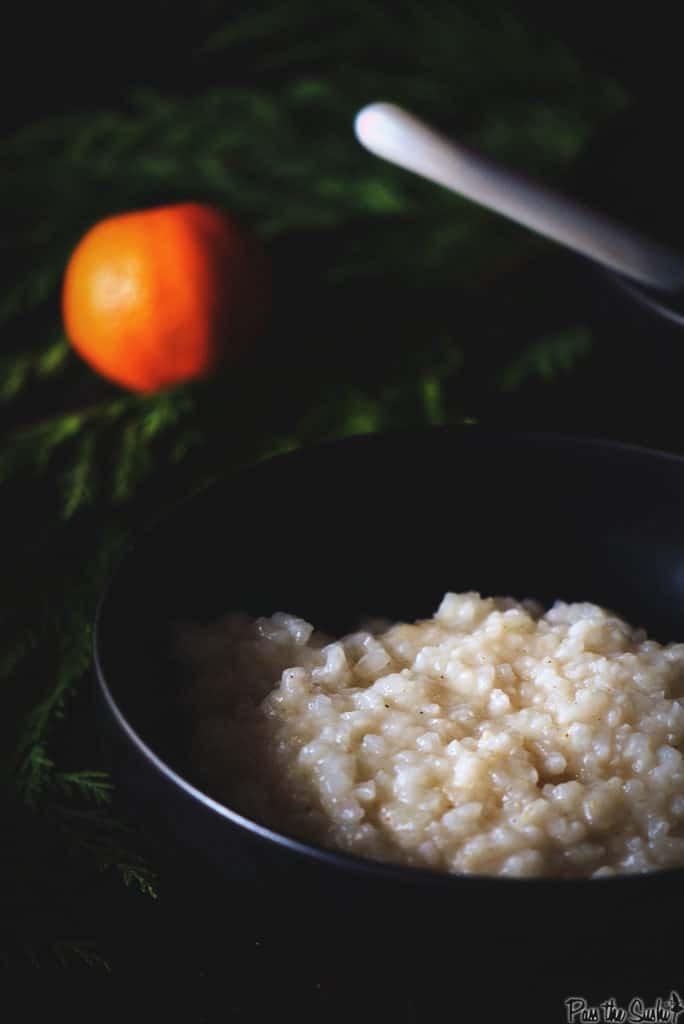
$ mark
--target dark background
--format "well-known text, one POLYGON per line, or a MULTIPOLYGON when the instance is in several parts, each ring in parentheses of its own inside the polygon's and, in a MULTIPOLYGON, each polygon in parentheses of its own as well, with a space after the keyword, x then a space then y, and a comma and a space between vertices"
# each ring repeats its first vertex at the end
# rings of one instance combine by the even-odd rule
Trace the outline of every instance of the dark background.
MULTIPOLYGON (((196 59, 196 51, 208 31, 232 18, 238 21, 250 7, 218 1, 199 4, 191 10, 170 0, 135 3, 128 0, 110 8, 71 2, 55 5, 35 3, 15 4, 3 13, 3 72, 12 89, 5 95, 5 124, 17 125, 27 118, 76 107, 94 106, 103 99, 117 101, 131 84, 162 84, 185 90, 199 88, 210 83, 231 81, 231 67, 209 67, 196 59)), ((627 5, 609 0, 596 4, 543 4, 518 0, 513 6, 523 19, 564 40, 588 65, 622 80, 639 98, 670 110, 673 117, 678 109, 681 53, 677 4, 627 5)), ((672 121, 672 134, 676 134, 676 121, 672 121)))
MULTIPOLYGON (((51 906, 50 887, 42 877, 31 911, 19 912, 22 936, 64 924, 100 939, 114 972, 106 978, 98 968, 10 960, 13 975, 23 987, 24 1020, 38 1020, 39 1004, 63 1005, 88 1019, 256 1020, 287 1017, 346 1019, 358 1013, 356 998, 364 987, 384 1016, 406 1021, 427 1019, 421 1000, 436 968, 446 981, 431 1009, 443 1019, 562 1019, 562 999, 576 989, 594 1001, 622 991, 651 998, 682 982, 664 955, 649 967, 613 964, 608 975, 598 978, 591 965, 603 947, 596 923, 588 923, 587 946, 572 960, 559 965, 548 948, 534 953, 534 991, 503 973, 495 1007, 484 996, 492 974, 464 979, 449 963, 374 963, 372 940, 362 942, 365 979, 360 988, 350 984, 314 928, 294 946, 268 891, 242 886, 226 894, 213 877, 170 847, 155 851, 160 866, 160 897, 155 903, 103 875, 94 905, 78 903, 77 886, 65 887, 65 902, 51 906), (384 998, 383 978, 403 972, 408 980, 384 998)), ((680 425, 684 335, 624 305, 611 285, 577 260, 552 249, 497 271, 460 308, 464 328, 488 343, 469 350, 466 372, 475 414, 482 422, 593 433, 679 451, 684 450, 684 431, 680 425), (489 385, 491 362, 504 362, 528 338, 576 322, 590 322, 596 339, 589 358, 570 375, 531 380, 509 394, 489 385)), ((5 136, 46 116, 111 106, 128 109, 130 87, 147 86, 193 96, 212 86, 244 85, 249 56, 239 68, 202 53, 202 40, 215 28, 242 17, 246 9, 221 3, 136 3, 110 5, 16 3, 2 14, 2 129, 5 136)), ((619 81, 631 97, 626 109, 609 121, 570 168, 565 183, 570 190, 651 234, 684 247, 681 146, 681 46, 675 5, 551 4, 516 3, 521 20, 564 42, 588 69, 619 81)), ((107 394, 96 381, 27 397, 1 416, 8 429, 54 410, 107 394)), ((94 724, 87 686, 60 746, 90 749, 82 734, 94 724)), ((39 860, 48 866, 60 842, 38 833, 39 860)), ((278 72, 255 71, 250 84, 269 84, 278 72)), ((354 372, 372 377, 374 367, 359 359, 354 372)), ((307 246, 294 240, 287 251, 290 260, 307 246)), ((346 965, 355 962, 353 951, 336 950, 346 965)), ((309 72, 325 74, 312 57, 309 72)), ((391 63, 392 53, 368 57, 391 63)))
MULTIPOLYGON (((478 351, 470 352, 469 371, 478 392, 477 418, 525 426, 594 433, 676 449, 678 378, 684 366, 676 340, 679 333, 644 315, 577 260, 552 247, 536 260, 497 280, 494 318, 517 332, 507 340, 492 333, 478 366, 478 351), (554 328, 574 308, 604 339, 575 378, 539 388, 528 384, 516 396, 488 395, 486 376, 497 344, 500 360, 516 348, 519 338, 545 327, 554 328), (639 390, 639 415, 635 409, 635 391, 639 390)), ((79 3, 14 5, 3 15, 2 126, 6 133, 53 115, 95 111, 103 107, 130 110, 130 88, 151 87, 180 96, 194 96, 214 87, 279 84, 281 72, 262 69, 263 43, 254 44, 254 72, 250 67, 250 43, 244 47, 240 66, 203 48, 206 37, 218 29, 240 24, 250 6, 207 0, 190 10, 175 2, 126 2, 109 9, 79 3)), ((511 6, 524 24, 566 45, 588 70, 619 82, 629 94, 628 108, 604 125, 570 169, 562 183, 570 192, 651 236, 677 246, 684 237, 684 215, 680 201, 684 157, 681 142, 681 52, 676 5, 582 4, 542 4, 517 0, 511 6)), ((367 64, 392 67, 391 43, 386 53, 367 53, 367 64)), ((469 327, 481 330, 482 306, 477 304, 463 316, 469 327)), ((305 67, 308 74, 324 76, 330 69, 312 55, 305 67)), ((43 410, 33 402, 20 411, 29 420, 43 410)), ((466 0, 459 6, 476 14, 479 6, 466 0)), ((319 17, 321 37, 326 33, 325 7, 319 17)), ((280 42, 274 31, 273 48, 276 53, 280 42)), ((675 299, 674 308, 684 308, 684 300, 675 299)), ((87 387, 75 401, 90 397, 87 387)))

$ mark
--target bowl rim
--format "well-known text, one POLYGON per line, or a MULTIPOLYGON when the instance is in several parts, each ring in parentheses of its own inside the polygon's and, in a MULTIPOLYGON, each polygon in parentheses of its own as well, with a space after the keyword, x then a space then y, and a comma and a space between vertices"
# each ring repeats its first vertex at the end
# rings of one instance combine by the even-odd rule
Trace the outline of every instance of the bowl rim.
POLYGON ((454 873, 378 860, 308 842, 256 822, 212 797, 186 778, 158 754, 129 722, 118 703, 107 680, 100 652, 100 635, 108 601, 120 574, 151 533, 161 524, 171 521, 190 504, 200 500, 217 488, 230 485, 246 475, 275 463, 351 444, 436 434, 470 435, 533 446, 540 442, 569 448, 578 447, 676 463, 684 469, 684 456, 664 450, 587 435, 559 432, 506 430, 472 424, 449 424, 436 426, 363 433, 301 446, 296 449, 234 467, 163 511, 153 524, 135 533, 122 552, 103 589, 96 607, 92 633, 92 652, 96 682, 107 709, 121 733, 156 773, 206 810, 250 834, 305 858, 352 873, 417 885, 463 887, 495 884, 510 889, 539 890, 561 886, 566 890, 589 885, 593 888, 657 885, 667 878, 684 880, 684 866, 598 877, 586 876, 508 876, 473 873, 454 873))

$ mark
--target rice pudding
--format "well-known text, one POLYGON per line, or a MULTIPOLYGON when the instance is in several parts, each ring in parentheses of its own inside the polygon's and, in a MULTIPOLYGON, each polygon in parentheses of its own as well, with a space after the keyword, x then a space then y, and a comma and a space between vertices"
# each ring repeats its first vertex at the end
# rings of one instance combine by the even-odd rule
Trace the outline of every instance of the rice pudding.
POLYGON ((684 864, 684 644, 661 645, 594 603, 555 603, 548 611, 531 601, 447 593, 433 617, 411 624, 372 623, 338 640, 322 635, 303 619, 285 613, 255 620, 234 613, 209 626, 184 626, 178 644, 191 678, 183 698, 193 723, 192 762, 198 783, 230 807, 278 831, 366 857, 448 872, 514 876, 598 876, 646 871, 684 864))

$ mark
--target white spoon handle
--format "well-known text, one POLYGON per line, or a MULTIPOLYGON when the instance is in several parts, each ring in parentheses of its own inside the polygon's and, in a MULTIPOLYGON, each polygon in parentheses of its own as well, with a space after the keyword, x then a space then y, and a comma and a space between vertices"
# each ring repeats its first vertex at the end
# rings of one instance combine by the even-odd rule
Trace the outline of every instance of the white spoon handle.
POLYGON ((643 238, 636 233, 575 201, 505 168, 465 147, 448 139, 406 111, 390 103, 373 103, 363 108, 355 118, 355 130, 359 141, 373 153, 467 197, 611 269, 652 287, 672 292, 684 285, 684 259, 665 247, 643 238))

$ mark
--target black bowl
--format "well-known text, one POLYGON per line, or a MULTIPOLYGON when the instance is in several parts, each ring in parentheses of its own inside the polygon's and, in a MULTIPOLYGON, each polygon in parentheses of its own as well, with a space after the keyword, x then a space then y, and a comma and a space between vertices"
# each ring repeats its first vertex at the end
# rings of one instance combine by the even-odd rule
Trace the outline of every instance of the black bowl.
POLYGON ((120 566, 100 605, 95 632, 95 661, 105 717, 114 745, 117 776, 131 802, 162 820, 173 835, 229 882, 246 878, 287 881, 287 887, 339 908, 402 903, 429 921, 447 909, 482 925, 482 938, 492 935, 492 920, 481 908, 496 907, 496 933, 537 935, 544 924, 569 937, 584 933, 599 914, 652 930, 668 919, 670 905, 684 895, 684 870, 598 880, 518 880, 440 874, 374 862, 310 846, 244 819, 193 785, 186 759, 186 724, 173 702, 179 675, 171 651, 171 634, 177 620, 209 620, 232 608, 265 615, 281 609, 302 615, 327 631, 347 631, 365 614, 410 620, 431 615, 446 589, 565 601, 587 600, 608 606, 661 641, 684 640, 684 459, 619 444, 560 436, 490 432, 470 427, 365 436, 312 448, 256 465, 192 499, 139 541, 120 566))

